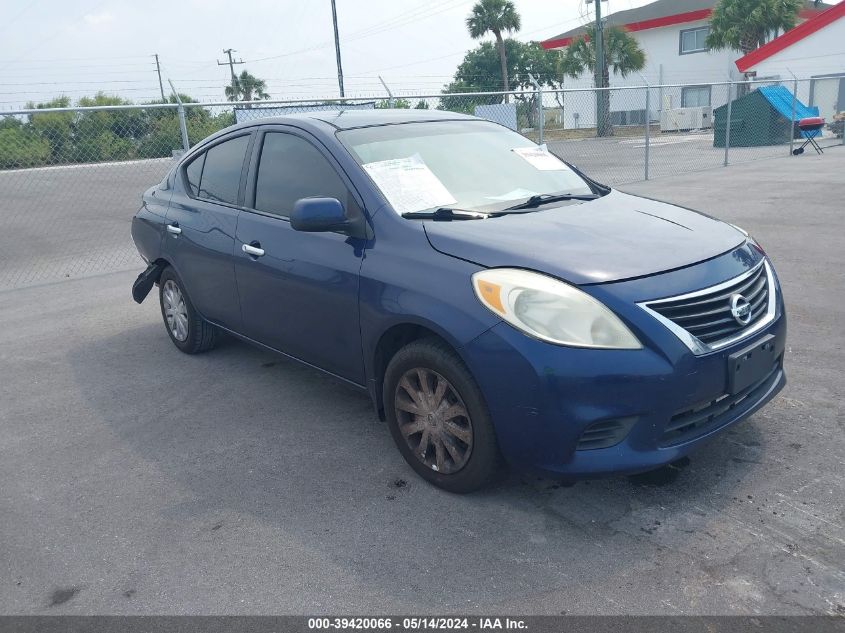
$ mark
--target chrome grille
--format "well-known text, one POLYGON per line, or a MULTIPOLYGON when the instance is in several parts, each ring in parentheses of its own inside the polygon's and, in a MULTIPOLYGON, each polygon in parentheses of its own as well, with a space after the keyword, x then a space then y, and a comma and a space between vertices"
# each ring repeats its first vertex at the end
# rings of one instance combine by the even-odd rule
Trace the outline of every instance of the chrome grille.
POLYGON ((734 279, 710 288, 680 296, 639 304, 669 327, 674 332, 696 353, 704 353, 718 349, 754 333, 773 320, 775 308, 774 294, 772 288, 773 281, 769 265, 764 261, 750 271, 734 279), (731 298, 735 295, 742 295, 750 305, 750 320, 743 325, 732 315, 731 298))

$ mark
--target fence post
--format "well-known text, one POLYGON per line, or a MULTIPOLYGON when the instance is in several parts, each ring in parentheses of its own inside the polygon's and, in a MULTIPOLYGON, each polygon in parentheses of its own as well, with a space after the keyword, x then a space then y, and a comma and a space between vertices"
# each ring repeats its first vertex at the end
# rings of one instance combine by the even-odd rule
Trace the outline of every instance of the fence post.
POLYGON ((650 87, 646 87, 646 109, 645 132, 645 137, 644 178, 647 182, 649 179, 650 151, 650 87))
POLYGON ((179 121, 182 142, 184 151, 187 152, 190 148, 190 144, 187 129, 185 111, 184 106, 174 85, 171 79, 167 79, 170 85, 177 102, 177 110, 179 121))
POLYGON ((386 83, 380 75, 378 77, 383 86, 388 94, 388 104, 390 108, 394 107, 395 103, 393 95, 390 89, 386 83))
POLYGON ((539 106, 539 140, 540 144, 544 144, 544 130, 545 116, 543 100, 543 94, 542 90, 539 86, 537 90, 537 95, 539 106))
POLYGON ((796 106, 798 86, 798 81, 796 77, 793 84, 793 91, 791 109, 790 129, 789 130, 790 137, 789 152, 790 156, 793 155, 796 110, 796 106))
POLYGON ((528 75, 530 82, 535 86, 535 99, 538 104, 538 126, 539 130, 538 139, 538 144, 543 144, 544 140, 544 121, 545 117, 544 112, 543 98, 542 89, 540 85, 530 72, 528 75))
POLYGON ((644 180, 649 181, 650 155, 650 127, 651 103, 650 96, 651 86, 645 76, 640 73, 639 74, 646 86, 645 119, 645 131, 644 166, 644 180))
POLYGON ((731 130, 732 101, 733 99, 733 81, 731 80, 728 85, 728 97, 726 117, 725 143, 724 166, 728 166, 729 162, 729 153, 731 130))
POLYGON ((178 108, 178 115, 179 119, 181 136, 182 140, 183 148, 186 152, 190 149, 190 144, 187 129, 186 122, 185 109, 183 104, 179 101, 178 108))

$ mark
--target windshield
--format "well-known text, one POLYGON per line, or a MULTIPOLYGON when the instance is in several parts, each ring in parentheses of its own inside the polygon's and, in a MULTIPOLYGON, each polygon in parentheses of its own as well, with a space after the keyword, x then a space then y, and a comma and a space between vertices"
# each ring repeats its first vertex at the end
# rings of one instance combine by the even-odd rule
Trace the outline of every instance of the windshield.
POLYGON ((403 214, 426 211, 444 207, 471 211, 494 212, 543 194, 591 195, 593 191, 587 183, 564 163, 528 139, 502 126, 486 121, 464 121, 422 122, 354 129, 338 132, 338 137, 370 176, 397 212, 403 214))

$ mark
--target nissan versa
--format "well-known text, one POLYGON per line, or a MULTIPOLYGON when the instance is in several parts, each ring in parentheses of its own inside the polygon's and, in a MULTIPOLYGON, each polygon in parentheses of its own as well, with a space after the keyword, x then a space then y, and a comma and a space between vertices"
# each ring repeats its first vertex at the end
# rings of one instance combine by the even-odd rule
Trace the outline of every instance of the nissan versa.
POLYGON ((452 492, 469 492, 490 481, 505 463, 571 478, 646 471, 677 460, 714 434, 751 415, 783 388, 786 321, 778 278, 762 247, 741 229, 693 211, 611 190, 510 129, 472 117, 441 112, 356 110, 259 119, 220 131, 188 152, 159 185, 148 190, 132 225, 132 236, 148 266, 135 283, 132 296, 140 303, 157 284, 165 327, 176 348, 191 355, 212 348, 219 333, 226 332, 311 365, 366 390, 408 464, 425 479, 452 492))

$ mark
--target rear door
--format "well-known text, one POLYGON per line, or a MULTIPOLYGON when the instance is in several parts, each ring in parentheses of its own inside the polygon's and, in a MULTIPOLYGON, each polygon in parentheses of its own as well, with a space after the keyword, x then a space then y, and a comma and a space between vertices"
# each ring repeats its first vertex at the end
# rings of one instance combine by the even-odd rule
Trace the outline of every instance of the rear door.
POLYGON ((172 262, 197 310, 206 318, 234 330, 239 330, 242 324, 235 280, 233 255, 236 226, 242 200, 246 161, 253 136, 250 130, 225 137, 200 153, 180 169, 178 176, 181 180, 171 199, 163 248, 164 256, 172 262))
POLYGON ((306 233, 293 230, 288 218, 295 202, 300 198, 320 196, 338 198, 351 213, 361 213, 361 202, 346 176, 324 146, 304 133, 292 128, 276 126, 265 128, 257 137, 244 207, 238 223, 236 235, 236 276, 245 332, 251 338, 358 384, 364 383, 358 307, 359 272, 366 241, 337 233, 306 233), (264 251, 260 256, 242 251, 243 244, 264 251))

